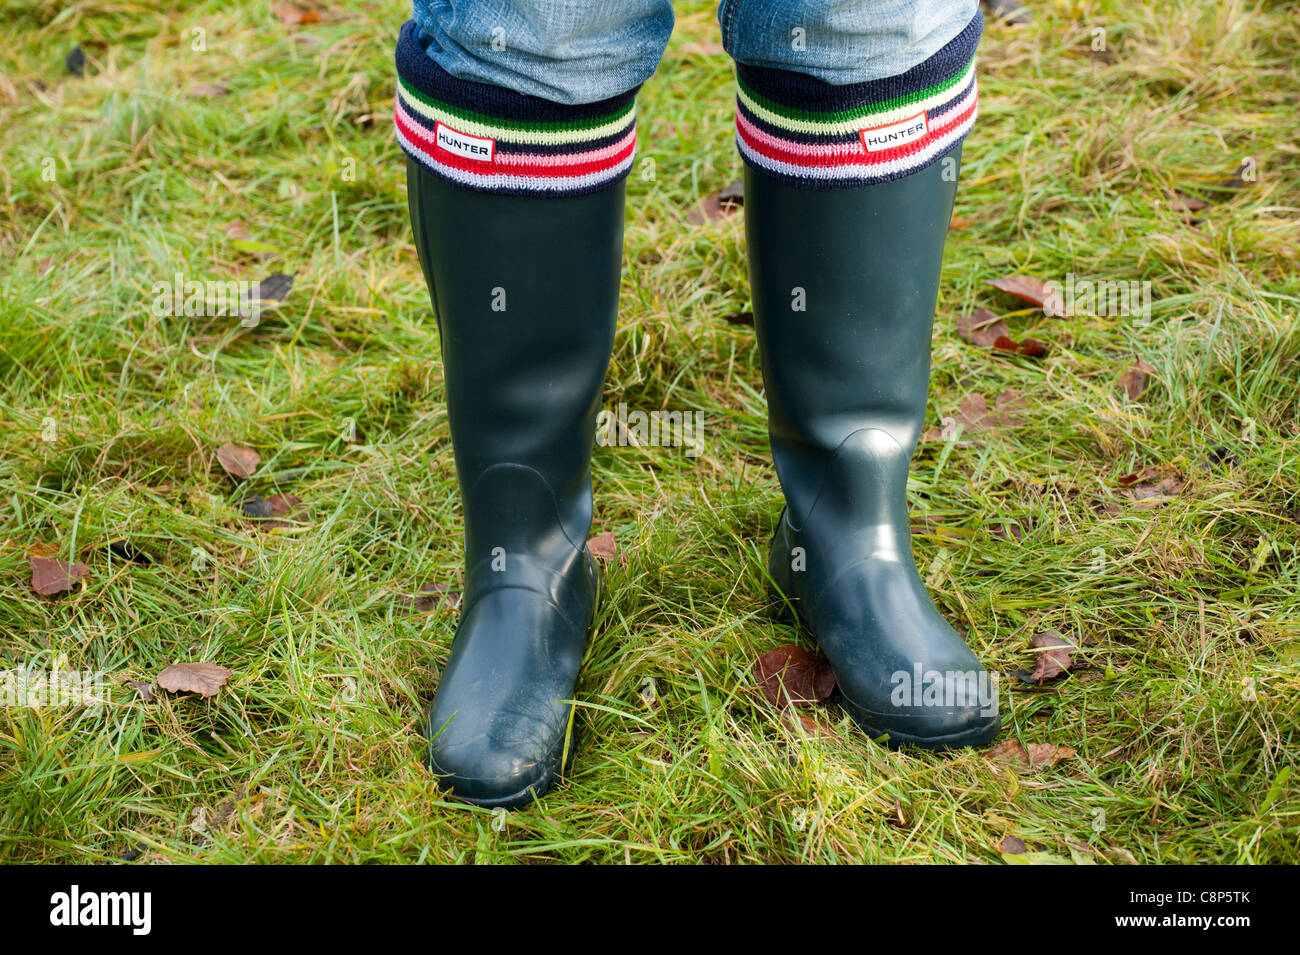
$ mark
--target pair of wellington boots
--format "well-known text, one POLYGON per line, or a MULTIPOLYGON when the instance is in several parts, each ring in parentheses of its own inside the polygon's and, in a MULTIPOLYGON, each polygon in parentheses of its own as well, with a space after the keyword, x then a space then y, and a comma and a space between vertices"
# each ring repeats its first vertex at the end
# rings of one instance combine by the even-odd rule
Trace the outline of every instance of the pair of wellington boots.
MULTIPOLYGON (((590 464, 597 412, 615 331, 622 252, 624 189, 622 181, 590 194, 559 198, 486 194, 447 184, 408 159, 409 204, 416 245, 438 320, 451 433, 464 511, 466 573, 459 625, 428 716, 428 766, 455 797, 481 806, 514 808, 542 795, 572 753, 574 692, 601 584, 586 543, 592 520, 590 464)), ((753 301, 769 414, 772 453, 786 502, 770 547, 769 597, 778 613, 806 627, 834 669, 842 704, 867 735, 893 745, 939 749, 987 743, 1001 728, 986 674, 968 647, 936 611, 913 561, 906 503, 907 467, 925 418, 931 334, 943 248, 955 194, 954 162, 938 162, 905 178, 863 187, 826 190, 798 188, 745 168, 744 209, 753 301)))

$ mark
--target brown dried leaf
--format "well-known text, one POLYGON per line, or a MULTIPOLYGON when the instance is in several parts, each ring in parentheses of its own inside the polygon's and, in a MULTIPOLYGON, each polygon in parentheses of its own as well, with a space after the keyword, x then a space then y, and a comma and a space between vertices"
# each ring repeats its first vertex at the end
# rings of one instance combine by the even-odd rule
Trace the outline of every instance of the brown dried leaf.
POLYGON ((956 420, 968 434, 1004 428, 1018 427, 1024 423, 1017 413, 1026 403, 1015 389, 1008 389, 997 397, 993 411, 988 408, 987 400, 982 394, 972 393, 965 397, 958 409, 956 420))
POLYGON ((968 229, 973 223, 973 219, 963 216, 957 216, 955 215, 951 218, 949 227, 950 231, 958 231, 968 229))
POLYGON ((1119 478, 1118 482, 1122 487, 1120 495, 1134 501, 1158 503, 1164 499, 1176 496, 1186 487, 1187 479, 1175 469, 1166 465, 1148 467, 1139 472, 1135 472, 1119 478))
POLYGON ((153 684, 141 681, 127 679, 126 683, 135 690, 139 697, 144 702, 152 702, 154 698, 153 689, 153 684))
POLYGON ((997 743, 984 753, 986 759, 1013 763, 1025 766, 1029 766, 1029 757, 1024 747, 1018 740, 1010 739, 997 743))
POLYGON ((788 701, 796 704, 816 702, 831 696, 836 684, 835 677, 828 661, 820 655, 815 655, 800 647, 791 645, 768 651, 757 659, 754 669, 756 679, 767 698, 775 705, 784 707, 788 701))
POLYGON ((1022 342, 1018 342, 1007 336, 1000 336, 993 343, 994 350, 1018 354, 1028 357, 1040 357, 1048 352, 1048 346, 1032 338, 1027 338, 1022 342))
POLYGON ((986 280, 987 283, 1022 300, 1041 307, 1048 315, 1064 315, 1064 305, 1058 292, 1050 287, 1042 280, 1032 276, 1014 275, 996 279, 986 280))
POLYGON ((1210 204, 1206 201, 1198 197, 1188 195, 1180 191, 1175 191, 1170 200, 1171 209, 1178 212, 1193 212, 1202 210, 1210 204))
POLYGON ((429 613, 436 607, 441 606, 453 611, 459 608, 461 600, 461 593, 452 590, 451 585, 444 582, 435 582, 422 585, 416 597, 404 596, 397 598, 394 605, 405 608, 413 615, 429 613))
POLYGON ((983 348, 992 347, 998 339, 1010 335, 1007 326, 995 313, 985 308, 978 308, 973 315, 962 315, 957 317, 957 328, 959 336, 967 342, 983 348))
POLYGON ((231 443, 226 443, 219 447, 217 451, 218 461, 226 472, 239 480, 250 478, 257 468, 260 462, 260 455, 254 450, 231 443))
POLYGON ((1008 540, 1019 541, 1023 538, 1024 532, 1020 525, 1016 521, 1003 519, 992 522, 989 527, 989 532, 994 536, 1008 540))
POLYGON ((298 496, 291 494, 283 494, 277 493, 269 496, 267 500, 271 507, 273 516, 282 516, 288 514, 302 504, 301 500, 298 496))
POLYGON ((614 533, 606 531, 590 538, 587 543, 588 552, 596 559, 603 562, 614 561, 618 555, 617 543, 614 533))
POLYGON ((318 23, 322 21, 322 14, 319 10, 308 9, 287 1, 275 4, 272 12, 283 24, 292 26, 296 25, 318 23))
POLYGON ((1145 389, 1148 376, 1154 374, 1156 370, 1153 366, 1144 360, 1139 359, 1135 364, 1124 371, 1119 378, 1119 383, 1131 400, 1135 400, 1142 394, 1145 389))
POLYGON ((1027 746, 1029 763, 1034 769, 1049 769, 1054 767, 1062 761, 1076 755, 1075 750, 1068 746, 1044 743, 1032 743, 1027 746))
POLYGON ((730 324, 740 326, 754 327, 755 323, 755 317, 753 311, 743 311, 730 313, 724 316, 724 320, 730 324))
POLYGON ((229 95, 229 89, 224 85, 220 83, 196 83, 191 86, 189 90, 189 95, 194 98, 207 99, 214 99, 229 95))
POLYGON ((255 238, 242 220, 233 220, 226 226, 225 233, 228 239, 238 241, 251 241, 255 238))
POLYGON ((69 562, 48 557, 29 556, 29 565, 31 572, 31 586, 39 594, 46 596, 54 596, 73 589, 77 584, 87 578, 90 569, 86 564, 79 562, 69 562))
POLYGON ((301 500, 297 495, 276 493, 266 499, 272 518, 266 521, 265 527, 268 531, 289 528, 296 526, 294 521, 276 519, 289 515, 301 505, 301 500))
POLYGON ((1076 646, 1054 630, 1046 630, 1034 635, 1031 642, 1031 648, 1035 650, 1036 662, 1030 679, 1040 684, 1061 675, 1069 670, 1074 665, 1070 652, 1076 646))
POLYGON ((1003 836, 994 848, 1000 853, 1007 854, 1018 854, 1023 853, 1026 849, 1026 844, 1020 837, 1010 834, 1003 836))
POLYGON ((744 199, 743 179, 739 178, 734 180, 726 187, 719 192, 719 202, 723 207, 738 206, 743 205, 744 199))
POLYGON ((805 735, 834 740, 839 739, 838 733, 829 725, 799 711, 786 709, 782 711, 781 717, 782 721, 791 732, 798 734, 794 720, 798 719, 798 725, 805 735))
POLYGON ((173 663, 167 667, 158 675, 156 682, 159 687, 172 693, 187 692, 194 692, 205 698, 214 697, 232 674, 231 670, 223 666, 210 663, 173 663))
POLYGON ((1018 740, 1010 739, 997 744, 985 752, 986 759, 1010 763, 1020 770, 1039 769, 1050 769, 1066 758, 1074 756, 1075 752, 1071 747, 1054 744, 1029 744, 1027 749, 1018 740))
POLYGON ((727 218, 739 208, 740 204, 729 200, 724 202, 721 191, 708 196, 700 200, 686 215, 687 222, 696 225, 723 220, 727 218))

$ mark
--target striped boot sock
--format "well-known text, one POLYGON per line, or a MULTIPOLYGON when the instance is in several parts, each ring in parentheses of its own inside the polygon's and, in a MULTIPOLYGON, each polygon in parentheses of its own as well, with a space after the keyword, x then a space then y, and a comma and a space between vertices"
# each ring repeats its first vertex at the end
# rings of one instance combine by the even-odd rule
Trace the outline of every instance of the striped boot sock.
POLYGON ((398 87, 395 109, 396 138, 404 151, 435 176, 471 190, 511 195, 570 196, 594 192, 625 177, 633 164, 635 145, 635 90, 596 103, 570 106, 451 76, 428 57, 420 43, 418 26, 411 20, 402 27, 396 51, 398 87))
POLYGON ((736 117, 738 147, 745 162, 766 175, 797 185, 823 189, 860 186, 901 178, 928 166, 964 139, 975 121, 977 102, 974 57, 983 26, 979 11, 961 33, 931 57, 900 76, 837 87, 804 74, 737 64, 738 86, 736 117))

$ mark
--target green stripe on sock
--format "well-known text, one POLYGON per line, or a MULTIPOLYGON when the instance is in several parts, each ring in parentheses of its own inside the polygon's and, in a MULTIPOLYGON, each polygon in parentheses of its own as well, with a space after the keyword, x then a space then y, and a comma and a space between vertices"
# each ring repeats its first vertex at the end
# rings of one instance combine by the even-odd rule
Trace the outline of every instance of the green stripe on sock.
POLYGON ((789 119, 799 121, 832 123, 853 121, 877 113, 888 111, 912 102, 917 102, 938 94, 957 85, 969 70, 969 62, 961 72, 949 79, 922 90, 902 95, 886 101, 834 112, 825 112, 787 107, 760 94, 738 79, 738 84, 750 98, 768 110, 789 119))
POLYGON ((468 121, 509 131, 544 132, 574 131, 598 128, 631 114, 635 107, 635 103, 630 103, 624 108, 602 117, 589 117, 574 121, 546 122, 504 119, 500 117, 459 108, 433 98, 416 89, 404 78, 399 75, 398 80, 404 95, 433 109, 444 112, 468 121))

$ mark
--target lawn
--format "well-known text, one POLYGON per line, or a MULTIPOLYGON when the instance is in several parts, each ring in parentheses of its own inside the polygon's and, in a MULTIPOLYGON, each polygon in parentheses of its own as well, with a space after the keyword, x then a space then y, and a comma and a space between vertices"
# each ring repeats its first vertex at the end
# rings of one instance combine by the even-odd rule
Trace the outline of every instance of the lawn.
POLYGON ((1300 4, 1278 2, 1032 3, 1032 25, 989 25, 980 51, 981 114, 967 147, 937 312, 930 414, 909 485, 918 563, 940 608, 1002 680, 1003 744, 995 752, 897 753, 866 739, 832 700, 802 709, 813 732, 769 706, 753 673, 758 654, 809 639, 767 616, 763 557, 781 500, 770 462, 743 244, 743 212, 691 213, 740 174, 732 127, 733 78, 709 3, 680 1, 673 43, 639 100, 640 155, 630 180, 620 321, 603 407, 700 412, 701 451, 613 444, 595 449, 596 527, 618 541, 578 691, 578 754, 564 783, 534 806, 505 815, 448 801, 421 764, 421 719, 449 650, 460 578, 460 521, 434 321, 408 230, 403 161, 392 134, 393 46, 406 3, 339 0, 323 22, 285 24, 266 0, 0 2, 0 671, 103 672, 103 706, 0 707, 0 859, 33 862, 878 862, 1271 863, 1300 861, 1300 551, 1300 308, 1296 78, 1300 65, 1300 4), (184 279, 227 283, 293 275, 292 292, 254 325, 236 315, 158 314, 156 285, 184 279), (1139 308, 1102 303, 1054 316, 987 283, 1012 275, 1144 289, 1139 308), (1020 355, 964 340, 957 321, 985 307, 1047 352, 1020 355), (165 691, 152 681, 173 662, 213 662, 232 672, 213 697, 165 691), (1048 630, 1074 645, 1069 673, 1032 682, 1034 636, 1048 630), (85 563, 84 581, 54 597, 34 591, 31 558, 85 563), (302 502, 272 526, 242 512, 250 494, 302 502), (257 451, 253 477, 237 482, 217 459, 225 443, 257 451), (1051 757, 1023 766, 1013 743, 1051 757), (80 44, 81 76, 65 59, 80 44))

